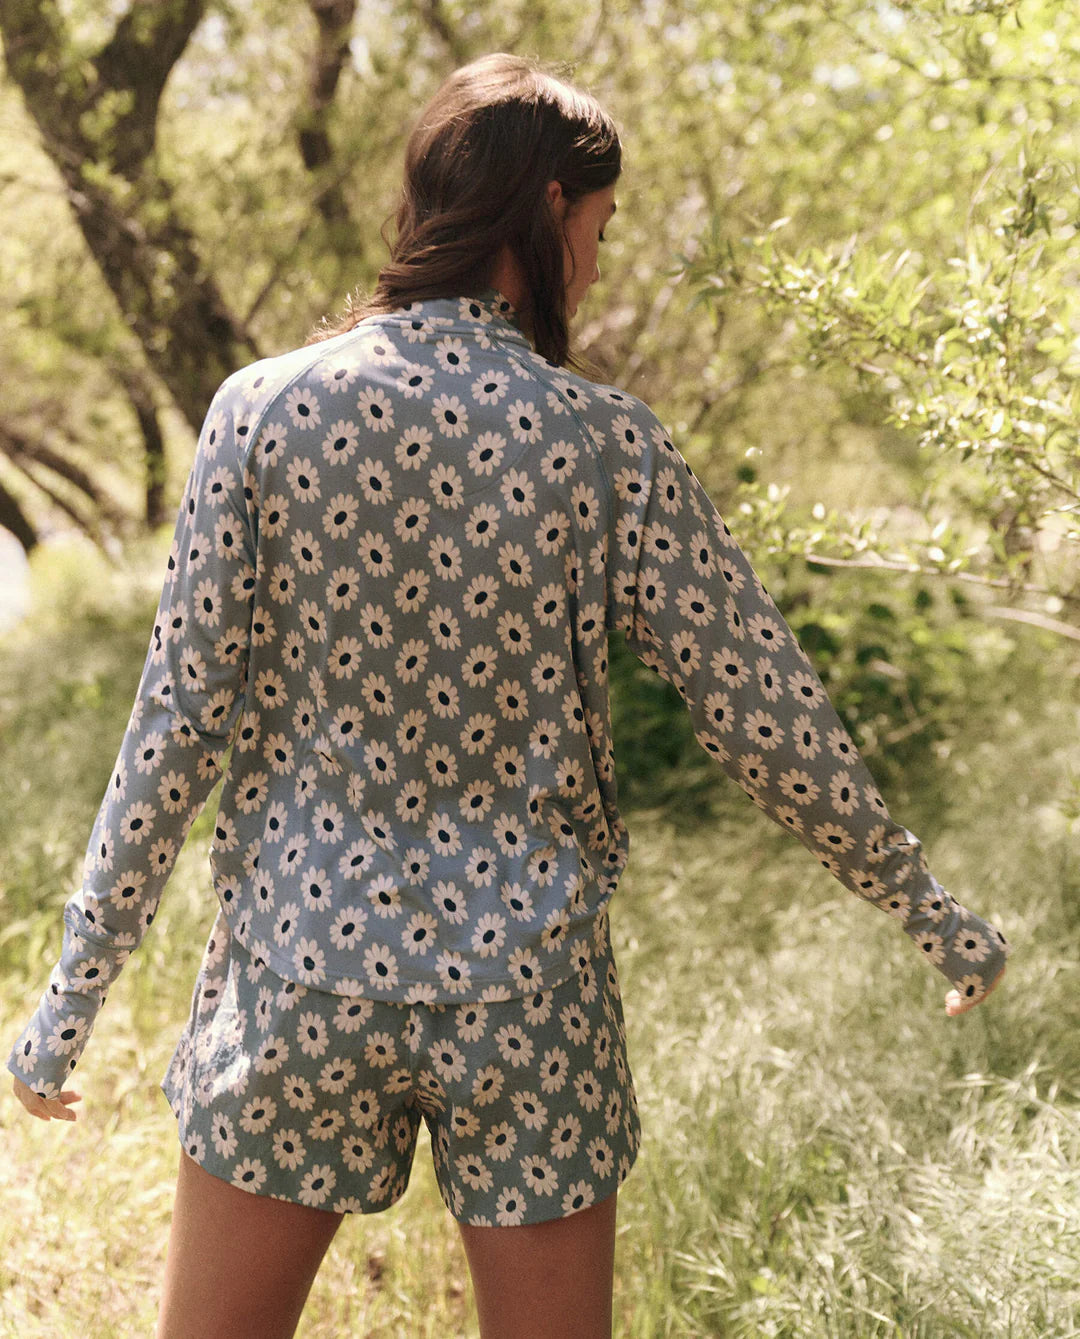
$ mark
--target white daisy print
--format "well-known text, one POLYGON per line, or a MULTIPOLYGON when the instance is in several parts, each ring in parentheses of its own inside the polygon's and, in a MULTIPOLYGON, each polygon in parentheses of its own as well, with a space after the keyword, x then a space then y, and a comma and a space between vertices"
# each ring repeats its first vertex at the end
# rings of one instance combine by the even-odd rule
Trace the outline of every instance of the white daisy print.
POLYGON ((330 1164, 317 1164, 305 1173, 298 1196, 299 1202, 310 1207, 318 1207, 323 1205, 336 1184, 336 1174, 330 1164))
POLYGON ((363 958, 363 967, 368 985, 381 992, 391 989, 398 982, 397 956, 384 944, 371 944, 365 950, 363 958))
POLYGON ((626 864, 629 832, 618 807, 608 664, 611 633, 680 696, 701 749, 850 892, 892 917, 934 967, 978 996, 997 977, 1009 947, 995 928, 941 892, 917 839, 894 820, 796 637, 671 435, 641 399, 543 358, 505 296, 493 290, 417 301, 366 316, 352 329, 236 371, 212 397, 180 500, 141 682, 101 807, 53 984, 13 1047, 9 1065, 39 1091, 58 1092, 80 1056, 109 983, 146 934, 189 828, 221 781, 213 828, 213 882, 227 930, 251 957, 250 977, 227 966, 227 936, 217 935, 194 1016, 199 1030, 176 1048, 176 1109, 190 1112, 191 1145, 215 1153, 214 1117, 227 1117, 239 1142, 222 1173, 240 1187, 336 1205, 384 1206, 404 1189, 397 1155, 416 1134, 399 1113, 364 1128, 346 1114, 345 1060, 387 1055, 379 1101, 416 1089, 432 1112, 467 1105, 481 1123, 470 1147, 433 1144, 462 1217, 513 1220, 540 1196, 576 1212, 586 1192, 629 1166, 635 1132, 613 982, 605 978, 606 908, 626 864), (454 1173, 455 1157, 475 1154, 501 1173, 481 1200, 454 1173), (251 1144, 262 1100, 285 1112, 300 1091, 307 1105, 297 1131, 277 1119, 251 1144), (549 1140, 569 1112, 583 1123, 573 1156, 563 1157, 549 1140), (351 1162, 368 1170, 339 1191, 315 1171, 351 1162), (455 1094, 450 1079, 465 1056, 464 1086, 490 1065, 499 1072, 455 1094), (458 1048, 435 1060, 428 1024, 458 1048), (492 1011, 488 1024, 455 1021, 480 1005, 492 1011), (542 1142, 510 1148, 531 1120, 542 1142), (581 997, 569 1010, 559 988, 573 982, 581 997), (219 1011, 235 985, 240 997, 228 1017, 219 1011), (512 1000, 518 1047, 501 1006, 512 1000))
POLYGON ((365 501, 373 505, 383 505, 393 500, 393 485, 390 470, 381 460, 368 456, 357 466, 357 477, 365 501))
POLYGON ((797 804, 806 805, 814 803, 822 791, 811 774, 798 768, 779 774, 779 785, 782 793, 797 804))
POLYGON ((426 462, 431 453, 432 443, 434 439, 432 432, 424 426, 417 425, 407 429, 400 438, 395 448, 395 461, 399 468, 406 470, 417 469, 426 462))
POLYGON ((548 1108, 539 1098, 536 1093, 529 1091, 512 1093, 511 1100, 517 1120, 527 1129, 535 1131, 543 1129, 548 1124, 548 1108))
POLYGON ((968 974, 963 976, 955 983, 955 987, 964 999, 978 1001, 986 992, 987 987, 982 978, 975 974, 968 974))
POLYGON ((527 402, 519 399, 510 404, 506 411, 506 420, 512 437, 522 443, 532 443, 538 440, 542 432, 542 421, 534 403, 530 401, 527 402))
POLYGON ((771 713, 761 710, 757 710, 747 715, 743 723, 744 733, 757 747, 772 750, 777 749, 784 740, 785 734, 778 721, 771 713))
POLYGON ((367 924, 368 913, 359 907, 343 907, 336 915, 331 926, 331 942, 335 948, 350 952, 364 937, 364 925, 367 924))
POLYGON ((954 947, 956 953, 962 958, 970 962, 979 962, 985 959, 990 951, 990 946, 985 936, 976 930, 962 929, 955 942, 954 947))
POLYGON ((817 825, 813 830, 812 836, 816 844, 829 850, 844 853, 851 850, 855 844, 855 840, 851 833, 844 827, 836 823, 831 822, 817 825))
POLYGON ((359 373, 358 365, 345 362, 328 362, 318 375, 321 383, 333 396, 349 389, 356 379, 359 373))
POLYGON ((470 354, 469 349, 465 342, 459 337, 448 336, 436 343, 435 348, 435 356, 440 368, 445 372, 456 375, 467 373, 470 369, 470 354))
POLYGON ((317 427, 322 423, 319 400, 314 391, 301 385, 289 391, 285 400, 285 408, 293 427, 306 431, 317 427))
POLYGON ((510 382, 510 378, 506 371, 501 369, 488 369, 479 375, 472 384, 471 389, 472 396, 480 406, 489 406, 498 404, 506 395, 510 382))
POLYGON ((445 952, 436 956, 435 968, 444 989, 454 994, 463 994, 469 990, 472 984, 471 970, 467 959, 461 953, 445 952))
POLYGON ((505 472, 500 488, 504 502, 509 512, 515 516, 530 516, 535 510, 536 489, 534 483, 525 472, 519 469, 510 469, 505 472))
POLYGON ((316 940, 304 937, 298 940, 295 945, 291 960, 298 979, 305 985, 316 985, 325 980, 326 973, 325 969, 326 959, 325 953, 316 940))
POLYGON ((435 370, 417 362, 405 362, 398 376, 396 384, 402 395, 408 400, 421 399, 428 394, 435 380, 435 370))
POLYGON ((770 703, 775 703, 781 696, 783 691, 775 665, 769 657, 762 657, 756 663, 756 671, 758 678, 760 693, 764 700, 770 703))
POLYGON ((401 355, 392 340, 383 333, 378 331, 371 331, 366 334, 359 351, 361 357, 377 366, 387 366, 397 361, 401 355))
POLYGON ((800 758, 808 763, 816 758, 821 751, 820 735, 810 716, 806 714, 799 714, 792 723, 793 744, 800 758))
POLYGON ((552 1196, 558 1187, 558 1177, 553 1165, 547 1158, 537 1155, 530 1155, 520 1160, 520 1168, 521 1178, 527 1190, 538 1196, 552 1196))
POLYGON ((489 503, 479 503, 471 509, 465 531, 466 537, 474 547, 488 548, 500 531, 500 514, 497 508, 489 503))
POLYGON ((359 441, 359 429, 353 420, 337 419, 331 425, 323 441, 322 449, 324 458, 330 465, 347 462, 355 452, 359 441))
POLYGON ((435 397, 432 406, 432 412, 436 426, 443 435, 455 439, 459 438, 469 431, 469 422, 466 407, 458 396, 444 393, 435 397))
POLYGON ((849 772, 842 771, 835 774, 831 779, 829 787, 830 795, 834 809, 840 814, 849 815, 859 808, 859 801, 849 772))
POLYGON ((940 936, 933 932, 927 931, 921 931, 915 935, 914 943, 922 952, 929 962, 936 966, 943 961, 945 954, 945 945, 940 936))
MULTIPOLYGON (((940 922, 948 912, 948 900, 943 894, 931 893, 924 898, 918 905, 918 911, 920 915, 935 923, 940 922)), ((956 950, 959 951, 959 944, 956 950)))
POLYGON ((788 676, 786 680, 788 691, 799 703, 806 707, 817 707, 824 699, 824 691, 821 684, 813 675, 808 672, 800 670, 788 676))
POLYGON ((485 1136, 484 1142, 486 1155, 493 1161, 497 1163, 507 1162, 512 1156, 518 1141, 518 1135, 512 1124, 507 1121, 502 1121, 490 1128, 485 1136))
POLYGON ((595 1201, 595 1192, 591 1184, 584 1180, 579 1180, 570 1185, 562 1200, 562 1211, 565 1216, 590 1206, 595 1201))
POLYGON ((510 1187, 500 1192, 497 1203, 495 1216, 497 1224, 501 1226, 515 1226, 520 1224, 523 1220, 526 1209, 525 1199, 521 1191, 516 1187, 510 1187))
POLYGON ((356 406, 362 424, 366 431, 376 433, 388 432, 395 426, 393 402, 382 388, 367 386, 358 396, 356 406))
POLYGON ((505 456, 506 440, 500 432, 486 431, 478 435, 467 456, 467 464, 473 473, 482 478, 491 478, 505 456))
POLYGON ((457 469, 447 463, 440 463, 429 474, 429 487, 437 505, 450 509, 455 509, 461 506, 464 498, 465 481, 457 469))

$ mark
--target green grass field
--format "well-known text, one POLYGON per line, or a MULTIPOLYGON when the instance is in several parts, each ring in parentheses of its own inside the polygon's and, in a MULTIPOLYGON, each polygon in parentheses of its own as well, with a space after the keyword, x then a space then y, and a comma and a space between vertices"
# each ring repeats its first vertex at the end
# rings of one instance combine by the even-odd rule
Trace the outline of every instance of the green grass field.
MULTIPOLYGON (((1080 931, 1080 875, 1075 838, 1057 806, 1071 779, 1080 724, 1063 652, 1031 648, 1037 691, 1008 692, 973 711, 971 728, 935 766, 887 794, 893 814, 922 837, 933 870, 958 898, 999 924, 1015 946, 1007 977, 989 1002, 954 1020, 944 1016, 945 979, 928 969, 893 922, 848 894, 726 781, 708 818, 684 818, 676 807, 626 810, 633 852, 611 916, 645 1142, 620 1196, 615 1333, 621 1338, 782 1336, 803 1339, 1061 1339, 1080 1334, 1080 999, 1075 968, 1080 931)), ((216 795, 189 835, 148 938, 112 990, 72 1084, 84 1095, 77 1123, 33 1121, 7 1088, 0 1104, 0 1334, 25 1339, 124 1339, 153 1333, 179 1150, 173 1117, 157 1085, 186 1017, 196 969, 216 909, 206 859, 216 795)), ((0 810, 0 1031, 5 1053, 36 1004, 61 943, 61 906, 73 887, 138 680, 158 588, 132 570, 113 574, 93 559, 45 555, 35 563, 37 610, 0 648, 0 751, 8 798, 0 810)), ((316 1281, 298 1332, 302 1338, 478 1335, 467 1274, 454 1225, 438 1198, 424 1134, 407 1196, 387 1213, 345 1221, 316 1281)))

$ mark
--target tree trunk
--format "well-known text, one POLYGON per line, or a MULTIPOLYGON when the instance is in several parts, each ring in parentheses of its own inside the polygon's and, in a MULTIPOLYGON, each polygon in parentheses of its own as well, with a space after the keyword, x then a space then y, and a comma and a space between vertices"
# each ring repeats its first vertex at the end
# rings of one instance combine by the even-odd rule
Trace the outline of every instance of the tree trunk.
POLYGON ((166 513, 164 488, 166 468, 164 440, 157 408, 149 380, 138 368, 126 367, 115 367, 115 373, 124 388, 137 419, 144 444, 145 480, 145 514, 147 525, 153 528, 172 518, 166 513))
POLYGON ((154 156, 157 111, 162 88, 204 11, 206 0, 134 0, 97 56, 87 62, 72 47, 56 0, 0 0, 0 27, 8 70, 21 90, 47 150, 62 176, 73 212, 88 247, 130 328, 142 344, 147 362, 163 382, 192 427, 198 431, 215 390, 230 372, 259 355, 253 341, 203 267, 194 238, 179 216, 169 182, 160 174, 154 156))
POLYGON ((328 225, 336 231, 345 231, 352 221, 343 191, 340 173, 333 173, 334 150, 329 134, 329 113, 348 51, 350 35, 356 8, 356 0, 306 0, 318 26, 318 38, 311 65, 308 107, 298 126, 299 149, 305 166, 321 183, 313 203, 328 225))
POLYGON ((37 546, 39 539, 35 530, 23 512, 16 498, 0 483, 0 526, 11 532, 28 555, 37 546))

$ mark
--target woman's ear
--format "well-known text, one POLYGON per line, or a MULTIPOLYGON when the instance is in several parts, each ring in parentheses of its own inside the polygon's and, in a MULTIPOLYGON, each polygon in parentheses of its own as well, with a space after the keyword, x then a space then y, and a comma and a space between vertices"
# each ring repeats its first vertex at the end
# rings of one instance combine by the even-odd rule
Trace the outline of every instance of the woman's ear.
POLYGON ((550 180, 547 185, 546 192, 549 203, 556 217, 561 220, 567 208, 567 200, 562 190, 561 183, 557 180, 550 180))

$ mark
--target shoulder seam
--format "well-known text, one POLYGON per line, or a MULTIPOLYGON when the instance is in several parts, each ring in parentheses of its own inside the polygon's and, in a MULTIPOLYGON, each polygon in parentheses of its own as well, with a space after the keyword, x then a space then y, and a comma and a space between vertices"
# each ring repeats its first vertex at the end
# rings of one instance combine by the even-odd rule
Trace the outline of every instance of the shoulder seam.
MULTIPOLYGON (((250 457, 257 441, 259 432, 272 412, 299 380, 307 375, 323 355, 323 350, 316 344, 314 355, 290 377, 273 395, 257 416, 252 419, 245 448, 240 457, 241 469, 246 472, 250 463, 250 457)), ((241 367, 233 376, 245 370, 241 367)))

